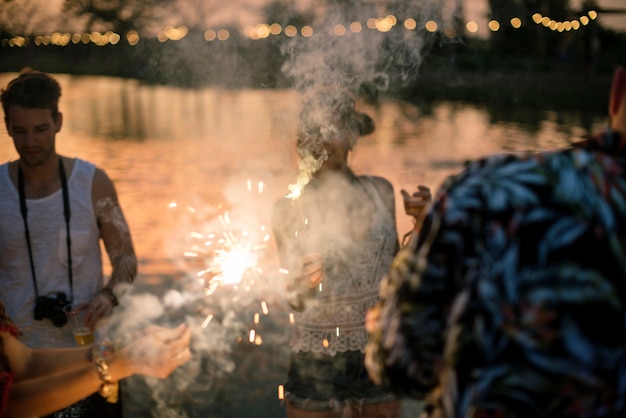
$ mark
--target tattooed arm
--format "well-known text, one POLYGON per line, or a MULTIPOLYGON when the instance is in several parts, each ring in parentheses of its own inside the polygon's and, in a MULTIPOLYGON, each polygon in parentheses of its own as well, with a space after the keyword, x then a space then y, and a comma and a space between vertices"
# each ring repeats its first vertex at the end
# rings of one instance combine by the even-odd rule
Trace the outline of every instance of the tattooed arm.
POLYGON ((110 279, 101 292, 97 295, 92 304, 91 313, 88 317, 92 318, 93 322, 88 318, 88 322, 94 324, 101 318, 110 314, 113 306, 113 290, 118 283, 132 283, 137 273, 137 260, 131 237, 130 230, 118 201, 117 193, 113 182, 103 170, 98 168, 94 175, 92 193, 92 201, 100 232, 100 236, 103 242, 112 267, 110 279))

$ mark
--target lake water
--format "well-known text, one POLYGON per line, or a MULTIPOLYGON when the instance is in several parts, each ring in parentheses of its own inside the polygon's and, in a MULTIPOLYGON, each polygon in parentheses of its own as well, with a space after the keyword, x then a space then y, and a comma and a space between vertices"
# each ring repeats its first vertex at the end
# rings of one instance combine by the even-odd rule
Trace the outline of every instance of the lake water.
MULTIPOLYGON (((58 75, 63 91, 60 110, 64 113, 64 126, 57 138, 57 150, 62 154, 85 158, 104 168, 116 184, 120 199, 131 227, 138 255, 142 261, 144 274, 164 273, 181 254, 174 239, 180 235, 180 226, 172 222, 171 202, 201 210, 206 205, 229 204, 234 210, 247 190, 247 179, 254 183, 263 182, 263 191, 255 202, 256 213, 263 222, 270 204, 285 193, 297 175, 297 156, 295 152, 295 130, 299 108, 299 94, 285 90, 184 90, 162 86, 146 86, 135 81, 112 78, 58 75)), ((509 120, 495 119, 485 110, 470 104, 438 103, 423 109, 400 101, 386 100, 377 108, 366 108, 375 119, 377 129, 371 136, 361 139, 350 160, 356 173, 367 173, 387 177, 399 190, 402 173, 411 170, 424 171, 426 185, 435 189, 446 175, 459 170, 463 162, 489 153, 530 149, 536 150, 564 146, 590 131, 601 128, 606 122, 604 115, 595 116, 544 112, 539 109, 511 109, 509 120)), ((0 133, 0 161, 17 158, 11 142, 4 129, 0 133)), ((410 220, 398 210, 398 228, 401 233, 410 229, 410 220)), ((0 85, 4 86, 15 74, 0 74, 0 85)))
MULTIPOLYGON (((195 273, 183 254, 189 249, 189 235, 215 214, 228 208, 232 221, 255 226, 268 225, 272 202, 287 193, 287 185, 294 182, 297 174, 297 155, 295 151, 295 133, 300 98, 296 92, 288 90, 225 90, 221 89, 185 90, 163 86, 149 86, 130 80, 101 77, 58 75, 63 91, 61 110, 64 115, 64 127, 57 137, 57 150, 62 154, 87 159, 104 168, 115 182, 133 237, 140 263, 139 285, 150 291, 165 293, 163 284, 195 273)), ((606 116, 548 112, 537 109, 511 109, 494 116, 483 108, 468 104, 440 102, 418 107, 402 101, 384 100, 379 106, 366 108, 375 120, 377 128, 374 134, 361 140, 350 159, 355 172, 384 176, 396 186, 399 234, 411 228, 410 220, 402 214, 399 190, 403 173, 416 170, 424 172, 424 182, 434 190, 447 175, 459 170, 465 161, 492 153, 562 147, 588 133, 602 128, 606 123, 606 116)), ((267 334, 261 348, 245 345, 229 349, 226 362, 234 361, 236 377, 209 378, 213 370, 228 370, 228 365, 205 359, 199 360, 203 379, 196 378, 183 397, 169 401, 171 406, 186 399, 187 416, 280 416, 284 414, 276 395, 276 387, 282 381, 287 353, 285 333, 273 338, 267 334)), ((0 162, 16 158, 11 140, 3 129, 0 133, 0 162)), ((271 307, 283 315, 267 328, 283 328, 288 312, 277 301, 271 307)), ((252 316, 261 310, 245 305, 243 327, 251 326, 252 316)), ((0 74, 0 85, 4 86, 16 74, 0 74)), ((210 359, 218 349, 213 343, 204 345, 210 359)), ((274 258, 271 238, 265 257, 274 258)), ((128 405, 141 405, 140 400, 129 396, 128 405)), ((244 306, 230 301, 234 309, 244 306)), ((135 410, 131 416, 141 416, 135 410)))

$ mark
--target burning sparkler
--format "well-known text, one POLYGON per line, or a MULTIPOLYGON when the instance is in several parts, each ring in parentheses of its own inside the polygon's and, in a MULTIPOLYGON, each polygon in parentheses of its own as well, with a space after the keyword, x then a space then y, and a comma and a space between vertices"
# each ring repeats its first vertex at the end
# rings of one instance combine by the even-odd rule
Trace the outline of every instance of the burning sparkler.
MULTIPOLYGON (((203 207, 203 211, 173 203, 170 208, 185 208, 186 212, 193 215, 192 231, 185 236, 185 245, 187 249, 183 252, 186 269, 200 286, 201 290, 195 302, 200 305, 194 312, 202 317, 201 326, 204 329, 221 325, 226 311, 236 312, 238 316, 257 303, 252 323, 247 324, 247 341, 254 345, 260 345, 264 341, 259 334, 261 316, 269 315, 270 309, 266 298, 273 292, 281 292, 282 286, 274 286, 276 278, 280 284, 289 272, 283 269, 272 269, 266 262, 266 254, 271 237, 267 227, 256 219, 256 213, 243 215, 241 210, 227 210, 221 206, 215 207, 203 207), (202 220, 201 212, 209 214, 202 220)), ((254 199, 265 191, 265 184, 261 181, 255 182, 248 178, 245 183, 248 195, 254 199)), ((238 209, 256 208, 257 202, 238 209)), ((246 341, 244 334, 240 334, 240 341, 246 341)), ((293 324, 293 314, 287 322, 293 324)))
MULTIPOLYGON (((194 274, 203 285, 206 295, 213 294, 218 287, 226 285, 233 286, 243 285, 248 287, 254 284, 254 279, 264 273, 259 263, 270 239, 270 235, 265 224, 251 228, 242 223, 238 224, 231 219, 231 213, 225 209, 204 227, 209 230, 205 232, 192 231, 188 236, 192 241, 192 248, 184 252, 185 260, 195 260, 195 264, 202 268, 194 274)), ((256 186, 259 195, 264 189, 264 183, 260 180, 256 186)), ((252 193, 253 183, 249 178, 246 183, 248 191, 252 193)), ((195 213, 195 209, 189 208, 190 212, 195 213)), ((170 207, 176 207, 173 203, 170 207)))

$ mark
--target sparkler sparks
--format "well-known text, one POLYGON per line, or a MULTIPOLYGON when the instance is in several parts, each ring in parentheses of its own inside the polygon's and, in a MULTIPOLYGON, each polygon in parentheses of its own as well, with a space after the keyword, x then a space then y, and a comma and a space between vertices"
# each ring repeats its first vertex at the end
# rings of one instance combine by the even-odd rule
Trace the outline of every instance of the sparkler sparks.
MULTIPOLYGON (((236 286, 243 284, 245 288, 253 285, 256 277, 263 274, 263 270, 258 264, 271 238, 265 225, 247 227, 244 223, 236 224, 231 217, 231 211, 224 210, 212 219, 204 228, 211 229, 207 232, 192 231, 188 236, 192 241, 192 248, 183 253, 186 259, 195 259, 195 264, 202 267, 196 272, 196 276, 205 289, 205 295, 212 295, 221 285, 236 286)), ((256 185, 256 190, 260 195, 264 190, 264 183, 260 180, 256 185)), ((252 179, 247 179, 246 184, 248 192, 254 191, 252 179)), ((195 208, 187 207, 189 212, 196 213, 195 208)), ((176 208, 179 204, 171 203, 170 208, 176 208)))
MULTIPOLYGON (((235 331, 233 342, 247 342, 256 346, 262 345, 265 339, 260 335, 265 327, 272 327, 273 319, 262 325, 261 318, 270 314, 273 297, 284 291, 284 286, 276 286, 277 282, 283 284, 290 271, 269 265, 267 252, 271 239, 268 226, 259 221, 259 205, 258 196, 265 191, 265 183, 248 179, 244 182, 242 193, 237 198, 237 204, 226 205, 193 207, 185 204, 174 202, 169 205, 170 209, 181 211, 184 216, 180 221, 192 231, 182 235, 184 251, 182 251, 185 268, 194 279, 194 287, 199 291, 194 302, 204 306, 196 311, 200 316, 198 323, 204 329, 218 330, 222 327, 227 327, 235 331)), ((293 313, 288 317, 293 324, 293 313)), ((289 325, 285 317, 284 324, 289 325)))

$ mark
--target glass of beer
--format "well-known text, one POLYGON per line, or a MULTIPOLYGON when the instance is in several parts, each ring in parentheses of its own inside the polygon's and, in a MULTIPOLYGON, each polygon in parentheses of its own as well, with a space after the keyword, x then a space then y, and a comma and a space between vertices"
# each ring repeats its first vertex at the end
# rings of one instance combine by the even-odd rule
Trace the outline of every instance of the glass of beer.
POLYGON ((67 309, 66 314, 68 319, 68 323, 72 330, 75 341, 79 346, 90 345, 94 343, 94 332, 86 324, 86 317, 87 309, 83 308, 78 310, 67 309))
POLYGON ((400 176, 400 180, 401 190, 405 190, 406 194, 403 193, 403 200, 406 214, 412 215, 416 212, 420 213, 425 205, 423 199, 419 197, 413 196, 414 193, 419 192, 418 186, 424 185, 425 175, 425 171, 419 170, 409 170, 401 173, 400 176))

